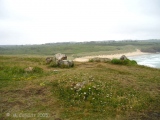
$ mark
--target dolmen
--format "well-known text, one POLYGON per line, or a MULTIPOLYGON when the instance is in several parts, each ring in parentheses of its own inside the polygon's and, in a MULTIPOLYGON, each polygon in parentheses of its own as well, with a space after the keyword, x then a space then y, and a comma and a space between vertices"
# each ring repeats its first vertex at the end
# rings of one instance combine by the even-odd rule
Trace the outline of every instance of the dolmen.
POLYGON ((54 66, 63 67, 73 67, 74 66, 74 62, 71 60, 67 60, 67 55, 60 53, 55 54, 53 57, 47 57, 46 60, 46 64, 50 64, 53 63, 56 65, 54 66))

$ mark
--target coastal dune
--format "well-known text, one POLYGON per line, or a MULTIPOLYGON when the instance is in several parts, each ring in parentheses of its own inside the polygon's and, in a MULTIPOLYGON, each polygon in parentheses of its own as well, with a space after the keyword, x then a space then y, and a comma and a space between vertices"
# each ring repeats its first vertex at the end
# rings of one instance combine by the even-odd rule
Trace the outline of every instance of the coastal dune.
POLYGON ((123 55, 127 56, 125 57, 135 56, 147 54, 148 54, 150 53, 146 53, 142 52, 138 49, 137 48, 135 52, 122 53, 118 54, 107 55, 103 55, 91 56, 87 56, 73 59, 75 60, 73 61, 81 62, 85 62, 90 61, 88 60, 95 57, 104 58, 108 58, 112 59, 115 58, 119 58, 123 55))

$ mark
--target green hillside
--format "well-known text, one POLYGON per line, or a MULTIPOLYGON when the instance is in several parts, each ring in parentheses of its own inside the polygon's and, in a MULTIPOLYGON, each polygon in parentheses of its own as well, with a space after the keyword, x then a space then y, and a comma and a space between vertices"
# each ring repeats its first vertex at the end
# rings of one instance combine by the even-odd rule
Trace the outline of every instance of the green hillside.
MULTIPOLYGON (((45 64, 45 58, 36 56, 37 57, 19 56, 7 56, 1 55, 0 58, 0 117, 1 120, 9 120, 26 119, 35 120, 40 119, 44 120, 48 119, 53 120, 101 120, 131 120, 135 119, 146 120, 158 120, 160 117, 160 70, 158 69, 135 65, 116 65, 111 63, 93 62, 80 63, 76 62, 74 68, 52 68, 45 64), (78 88, 78 84, 82 84, 82 87, 78 88), (34 68, 30 71, 25 68, 34 68)), ((45 45, 44 49, 45 48, 51 49, 46 46, 53 46, 51 45, 45 45)), ((56 51, 52 51, 47 55, 51 54, 56 51)), ((69 50, 66 49, 65 53, 67 51, 69 55, 69 50)), ((23 47, 20 48, 24 51, 23 47)), ((82 46, 88 46, 86 44, 82 46)), ((10 54, 9 50, 7 54, 10 54)), ((78 44, 74 46, 78 46, 78 44)), ((39 46, 35 47, 38 48, 39 46)))
POLYGON ((40 45, 20 45, 0 46, 0 55, 37 55, 50 56, 57 53, 64 53, 68 56, 73 58, 78 57, 90 55, 109 54, 121 53, 135 51, 135 49, 140 49, 144 52, 159 52, 160 50, 160 40, 146 40, 144 41, 109 41, 93 42, 89 42, 71 43, 51 43, 40 45))

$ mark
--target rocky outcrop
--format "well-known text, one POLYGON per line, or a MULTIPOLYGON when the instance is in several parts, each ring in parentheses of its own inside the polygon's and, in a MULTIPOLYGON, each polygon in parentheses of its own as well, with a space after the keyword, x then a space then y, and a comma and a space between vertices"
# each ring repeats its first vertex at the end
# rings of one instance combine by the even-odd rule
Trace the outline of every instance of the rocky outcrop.
POLYGON ((120 60, 127 60, 128 58, 124 55, 123 54, 120 58, 120 60))
POLYGON ((71 60, 67 60, 67 56, 64 54, 58 53, 56 54, 52 57, 47 57, 46 59, 46 63, 49 64, 53 64, 50 66, 54 66, 65 67, 73 67, 74 66, 74 62, 71 60))
POLYGON ((58 62, 58 66, 63 67, 73 67, 74 66, 74 62, 70 60, 61 60, 58 62))

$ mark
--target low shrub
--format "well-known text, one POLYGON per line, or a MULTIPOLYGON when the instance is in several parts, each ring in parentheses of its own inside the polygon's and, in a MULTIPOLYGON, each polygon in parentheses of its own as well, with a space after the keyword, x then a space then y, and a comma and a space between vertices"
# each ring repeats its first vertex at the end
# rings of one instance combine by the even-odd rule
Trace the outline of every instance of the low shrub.
POLYGON ((133 65, 137 65, 137 62, 134 60, 130 60, 130 63, 133 65))
POLYGON ((130 60, 128 59, 124 60, 116 59, 112 59, 111 62, 113 64, 126 65, 137 65, 137 62, 134 60, 130 60))

